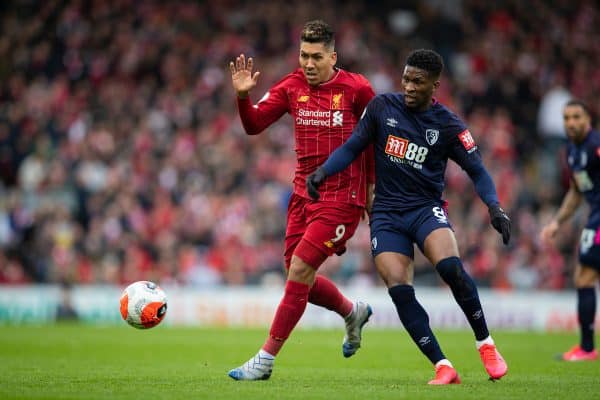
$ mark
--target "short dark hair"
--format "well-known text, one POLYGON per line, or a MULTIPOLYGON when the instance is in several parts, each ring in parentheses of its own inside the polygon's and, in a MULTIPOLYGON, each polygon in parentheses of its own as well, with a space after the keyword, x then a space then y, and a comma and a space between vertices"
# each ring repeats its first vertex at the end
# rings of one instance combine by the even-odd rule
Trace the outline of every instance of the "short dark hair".
POLYGON ((325 47, 329 48, 333 48, 335 45, 335 33, 329 24, 328 24, 322 20, 314 20, 306 23, 303 28, 300 39, 304 42, 313 43, 323 43, 325 47))
POLYGON ((572 106, 580 106, 588 116, 589 117, 591 117, 591 111, 588 107, 586 103, 579 99, 570 99, 565 105, 565 107, 572 106))
POLYGON ((419 49, 411 52, 408 56, 406 60, 406 65, 418 68, 427 71, 430 77, 438 78, 441 74, 444 67, 443 59, 438 53, 432 50, 426 49, 419 49))

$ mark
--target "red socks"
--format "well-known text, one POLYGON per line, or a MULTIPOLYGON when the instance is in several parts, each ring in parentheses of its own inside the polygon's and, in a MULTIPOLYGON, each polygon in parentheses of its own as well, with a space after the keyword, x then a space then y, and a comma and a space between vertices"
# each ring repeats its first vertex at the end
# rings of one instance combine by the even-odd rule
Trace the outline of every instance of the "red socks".
POLYGON ((271 327, 269 336, 263 345, 262 349, 271 355, 276 356, 305 311, 308 300, 313 304, 324 307, 337 313, 344 318, 350 314, 353 307, 353 303, 342 295, 334 283, 327 278, 321 275, 317 275, 312 288, 305 284, 293 281, 287 281, 285 288, 284 295, 276 311, 271 327))
POLYGON ((273 321, 271 325, 270 334, 262 348, 265 351, 274 356, 277 355, 286 339, 287 339, 305 311, 308 300, 310 288, 307 284, 291 281, 287 281, 285 288, 284 295, 276 311, 273 321))
POLYGON ((345 297, 343 296, 334 283, 324 276, 318 274, 314 283, 309 293, 308 301, 313 304, 326 308, 339 314, 343 319, 351 313, 353 307, 353 303, 345 297))

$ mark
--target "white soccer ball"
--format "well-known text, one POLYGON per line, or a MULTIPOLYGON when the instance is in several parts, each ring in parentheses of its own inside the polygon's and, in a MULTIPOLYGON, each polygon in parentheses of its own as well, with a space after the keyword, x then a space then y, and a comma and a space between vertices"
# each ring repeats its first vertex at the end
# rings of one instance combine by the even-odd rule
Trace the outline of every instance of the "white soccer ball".
POLYGON ((156 326, 164 319, 167 309, 167 298, 165 292, 155 283, 148 281, 138 281, 129 285, 124 291, 120 299, 120 310, 122 318, 130 325, 139 329, 148 329, 156 326))

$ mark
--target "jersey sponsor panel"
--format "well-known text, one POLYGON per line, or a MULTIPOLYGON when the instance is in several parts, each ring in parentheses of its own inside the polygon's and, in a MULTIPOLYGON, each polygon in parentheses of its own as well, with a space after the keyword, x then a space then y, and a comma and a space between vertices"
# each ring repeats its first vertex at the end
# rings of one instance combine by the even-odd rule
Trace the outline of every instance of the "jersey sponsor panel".
POLYGON ((417 169, 421 169, 423 168, 422 164, 426 159, 429 149, 426 147, 417 145, 416 143, 411 142, 407 139, 391 135, 388 136, 385 148, 385 152, 388 156, 389 160, 395 163, 402 164, 407 164, 417 169))
POLYGON ((314 110, 298 109, 295 121, 296 125, 305 126, 328 127, 342 127, 344 122, 344 116, 343 111, 334 111, 328 110, 326 111, 314 110))
POLYGON ((295 118, 296 125, 304 126, 325 127, 331 127, 331 111, 329 110, 326 111, 316 110, 298 109, 296 113, 296 120, 295 118))

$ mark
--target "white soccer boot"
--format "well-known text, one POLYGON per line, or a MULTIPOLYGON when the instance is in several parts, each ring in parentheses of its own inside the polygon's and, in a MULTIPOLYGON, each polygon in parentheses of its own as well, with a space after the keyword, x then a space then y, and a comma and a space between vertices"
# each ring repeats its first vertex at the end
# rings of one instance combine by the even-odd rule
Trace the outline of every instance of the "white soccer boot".
POLYGON ((370 305, 360 301, 354 303, 352 312, 345 318, 346 326, 346 334, 343 341, 342 350, 344 357, 348 358, 355 354, 357 350, 361 347, 361 334, 363 326, 367 323, 372 313, 372 309, 370 305))
POLYGON ((271 375, 275 358, 261 350, 253 357, 241 366, 231 370, 227 373, 230 377, 236 380, 267 380, 271 375))

